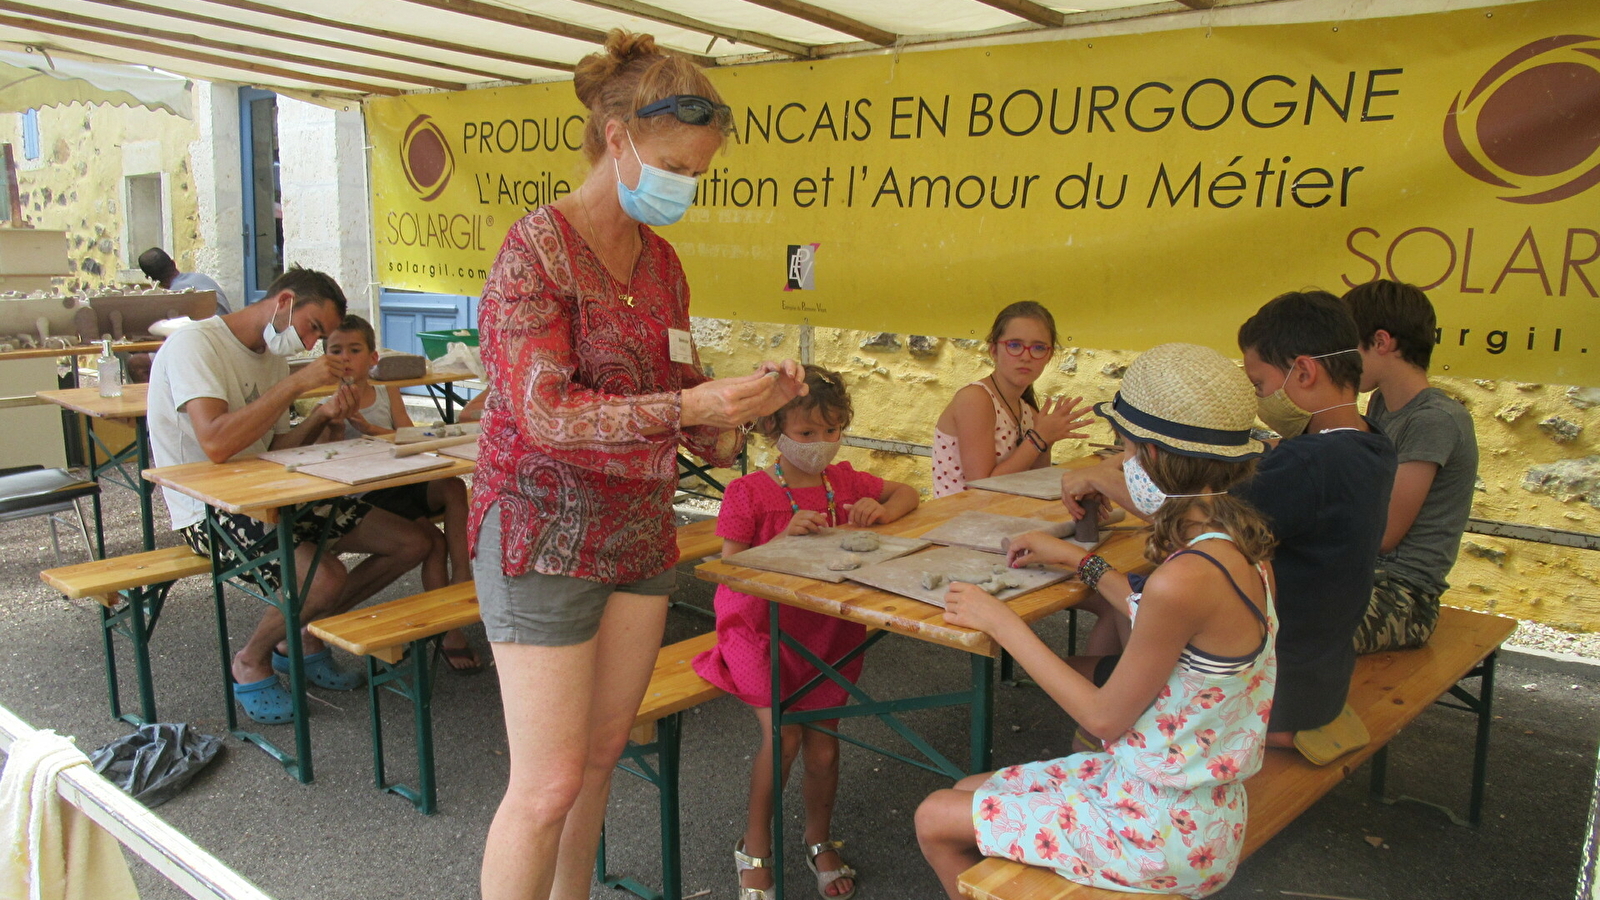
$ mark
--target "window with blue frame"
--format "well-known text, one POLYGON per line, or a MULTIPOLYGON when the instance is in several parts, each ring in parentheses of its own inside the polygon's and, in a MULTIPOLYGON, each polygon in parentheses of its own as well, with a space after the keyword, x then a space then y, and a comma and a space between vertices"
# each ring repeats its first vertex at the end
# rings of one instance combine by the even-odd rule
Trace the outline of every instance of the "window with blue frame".
POLYGON ((28 109, 22 115, 23 155, 24 160, 38 160, 41 155, 39 126, 37 109, 28 109))

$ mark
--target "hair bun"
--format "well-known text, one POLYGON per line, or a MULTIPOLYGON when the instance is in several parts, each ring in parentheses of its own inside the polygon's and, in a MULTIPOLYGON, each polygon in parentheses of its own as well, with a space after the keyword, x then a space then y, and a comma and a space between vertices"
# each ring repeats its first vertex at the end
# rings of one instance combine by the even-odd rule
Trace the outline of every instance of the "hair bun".
POLYGON ((618 28, 609 31, 601 52, 590 54, 580 61, 574 70, 574 88, 578 98, 588 109, 597 108, 604 85, 631 63, 663 55, 652 35, 631 32, 618 28))

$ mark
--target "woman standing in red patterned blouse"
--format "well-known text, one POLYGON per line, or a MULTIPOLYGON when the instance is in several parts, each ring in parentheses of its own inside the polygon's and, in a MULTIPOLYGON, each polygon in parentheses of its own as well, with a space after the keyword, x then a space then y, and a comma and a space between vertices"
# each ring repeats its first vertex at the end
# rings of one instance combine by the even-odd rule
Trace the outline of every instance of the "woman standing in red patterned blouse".
POLYGON ((479 313, 483 360, 493 392, 485 410, 470 528, 480 606, 499 672, 510 753, 510 783, 487 836, 481 890, 488 900, 586 897, 614 764, 621 754, 660 645, 677 554, 671 510, 679 445, 714 463, 730 465, 741 445, 740 425, 775 410, 805 390, 799 363, 766 364, 750 376, 709 381, 700 374, 689 334, 688 287, 673 248, 647 227, 677 222, 695 197, 696 180, 723 144, 731 115, 703 74, 685 59, 660 53, 651 37, 613 31, 603 51, 585 58, 575 72, 574 89, 590 111, 583 148, 593 168, 579 189, 512 225, 486 284, 479 313))

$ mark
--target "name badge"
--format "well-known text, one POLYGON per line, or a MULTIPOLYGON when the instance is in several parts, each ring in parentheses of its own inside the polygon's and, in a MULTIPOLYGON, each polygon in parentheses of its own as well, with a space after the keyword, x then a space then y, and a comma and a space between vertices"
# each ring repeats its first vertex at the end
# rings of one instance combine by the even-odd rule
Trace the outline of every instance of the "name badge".
POLYGON ((668 328, 669 356, 671 362, 689 364, 693 364, 693 345, 690 333, 685 330, 668 328))

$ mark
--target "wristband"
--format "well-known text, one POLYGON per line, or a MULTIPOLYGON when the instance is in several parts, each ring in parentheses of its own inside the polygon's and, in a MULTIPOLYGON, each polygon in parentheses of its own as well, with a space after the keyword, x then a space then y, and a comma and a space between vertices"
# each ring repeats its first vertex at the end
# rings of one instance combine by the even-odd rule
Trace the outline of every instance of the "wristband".
POLYGON ((1107 561, 1097 554, 1088 554, 1080 563, 1077 569, 1077 574, 1080 580, 1091 589, 1096 589, 1098 584, 1105 574, 1113 570, 1107 561))
POLYGON ((1025 432, 1025 436, 1032 445, 1041 453, 1048 452, 1049 446, 1033 429, 1029 429, 1025 432))

